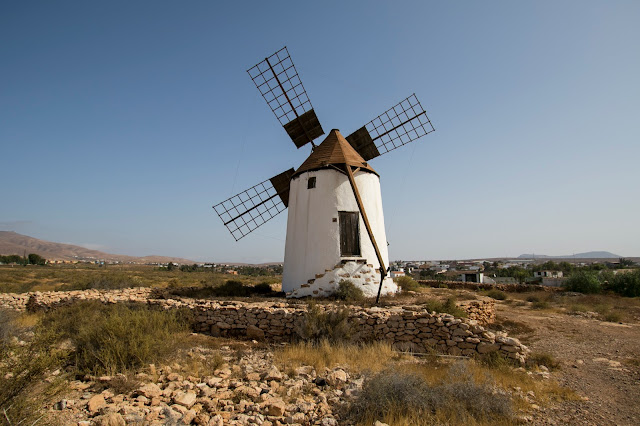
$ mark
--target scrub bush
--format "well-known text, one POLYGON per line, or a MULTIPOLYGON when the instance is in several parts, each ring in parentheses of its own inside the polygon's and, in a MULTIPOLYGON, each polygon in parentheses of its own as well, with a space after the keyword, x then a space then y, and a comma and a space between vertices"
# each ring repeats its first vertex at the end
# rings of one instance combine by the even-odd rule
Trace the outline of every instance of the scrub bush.
POLYGON ((598 293, 602 290, 600 281, 595 273, 588 271, 578 271, 570 276, 566 282, 566 286, 567 290, 577 292, 588 294, 593 293, 598 293))
POLYGON ((403 290, 401 291, 418 291, 420 288, 420 284, 416 281, 410 277, 406 276, 402 276, 394 279, 394 280, 398 286, 403 290))
POLYGON ((335 343, 350 342, 354 332, 354 327, 349 318, 349 310, 345 308, 331 309, 324 310, 314 303, 310 303, 306 312, 296 330, 300 339, 315 344, 320 344, 324 341, 335 343))
POLYGON ((358 302, 365 299, 364 292, 351 281, 342 279, 339 283, 338 287, 336 291, 333 295, 337 299, 349 302, 358 302))

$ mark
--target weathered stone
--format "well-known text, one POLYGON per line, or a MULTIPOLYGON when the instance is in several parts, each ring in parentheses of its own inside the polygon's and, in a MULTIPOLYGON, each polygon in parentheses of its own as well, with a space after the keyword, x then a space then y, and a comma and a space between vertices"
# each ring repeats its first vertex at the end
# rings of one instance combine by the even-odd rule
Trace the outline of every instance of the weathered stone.
POLYGON ((161 395, 162 391, 159 386, 153 383, 148 383, 144 385, 137 389, 136 393, 137 393, 148 398, 153 398, 161 395))
POLYGON ((196 393, 192 391, 184 392, 180 391, 175 394, 172 401, 187 408, 192 406, 195 402, 197 397, 196 393))
POLYGON ((187 425, 190 424, 195 419, 197 414, 194 410, 191 409, 186 411, 183 415, 181 419, 181 422, 187 425))
POLYGON ((312 366, 302 366, 295 368, 295 370, 294 370, 297 375, 311 375, 314 369, 312 366))
POLYGON ((202 426, 206 426, 209 424, 211 417, 205 412, 200 412, 195 418, 193 421, 196 425, 202 426))
POLYGON ((328 374, 327 378, 327 382, 332 386, 338 386, 343 384, 348 380, 348 376, 346 372, 345 371, 341 369, 337 369, 328 374))
POLYGON ((267 415, 272 416, 283 416, 286 410, 286 404, 281 400, 276 399, 268 401, 265 405, 266 411, 267 411, 267 415))
POLYGON ((249 325, 246 330, 246 334, 247 338, 259 340, 264 339, 265 335, 264 331, 254 325, 249 325))
POLYGON ((121 414, 117 413, 109 413, 101 416, 96 419, 96 426, 126 426, 126 423, 124 419, 121 414))
POLYGON ((107 404, 103 396, 99 394, 100 395, 95 395, 89 399, 89 400, 87 404, 87 408, 90 414, 95 414, 99 411, 98 410, 106 406, 107 404))
POLYGON ((495 340, 497 343, 501 343, 505 345, 514 346, 519 346, 520 344, 519 340, 512 338, 504 336, 497 336, 496 335, 495 340))
POLYGON ((265 374, 264 379, 265 381, 269 381, 273 380, 278 381, 282 380, 283 376, 276 366, 272 366, 269 371, 265 374))
POLYGON ((213 416, 212 416, 209 421, 208 426, 224 426, 224 419, 221 414, 217 414, 213 416))
POLYGON ((249 373, 245 376, 247 380, 252 381, 258 381, 261 379, 261 375, 259 373, 253 372, 251 373, 249 373))
POLYGON ((490 344, 483 342, 482 342, 478 344, 476 349, 480 354, 484 354, 498 351, 501 345, 497 344, 490 344))

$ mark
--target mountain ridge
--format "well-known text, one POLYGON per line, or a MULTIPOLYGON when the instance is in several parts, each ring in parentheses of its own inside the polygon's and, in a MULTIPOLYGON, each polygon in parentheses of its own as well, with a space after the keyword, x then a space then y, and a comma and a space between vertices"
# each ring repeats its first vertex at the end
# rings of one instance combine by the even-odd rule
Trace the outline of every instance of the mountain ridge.
POLYGON ((517 258, 526 259, 538 258, 561 259, 569 259, 573 258, 590 259, 601 258, 599 259, 614 258, 619 258, 624 257, 612 253, 607 251, 591 251, 582 253, 577 253, 570 255, 566 255, 554 256, 538 254, 522 254, 517 258))
POLYGON ((133 256, 112 254, 71 244, 53 242, 39 239, 11 231, 0 231, 0 254, 5 255, 31 253, 35 253, 49 260, 100 260, 112 262, 153 263, 166 263, 171 262, 183 264, 189 264, 198 263, 191 260, 177 257, 152 255, 146 256, 133 256))

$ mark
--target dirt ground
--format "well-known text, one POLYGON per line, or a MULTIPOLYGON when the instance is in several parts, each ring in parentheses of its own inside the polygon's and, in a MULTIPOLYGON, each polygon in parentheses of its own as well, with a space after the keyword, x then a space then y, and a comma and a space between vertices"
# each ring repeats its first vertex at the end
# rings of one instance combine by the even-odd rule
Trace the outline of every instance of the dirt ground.
POLYGON ((561 364, 551 375, 561 384, 575 391, 581 400, 555 403, 540 410, 534 417, 534 424, 547 425, 574 424, 585 425, 640 425, 640 325, 636 323, 624 324, 608 322, 546 310, 535 310, 522 306, 516 306, 499 302, 497 306, 498 322, 508 319, 525 325, 521 331, 516 330, 509 331, 510 335, 520 338, 535 353, 549 353, 561 364))

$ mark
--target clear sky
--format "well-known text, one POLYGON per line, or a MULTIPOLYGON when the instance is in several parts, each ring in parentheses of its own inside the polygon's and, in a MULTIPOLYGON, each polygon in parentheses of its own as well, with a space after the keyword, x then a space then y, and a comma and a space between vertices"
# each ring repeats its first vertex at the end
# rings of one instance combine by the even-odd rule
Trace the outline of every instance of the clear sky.
POLYGON ((391 259, 444 259, 513 256, 525 253, 557 255, 603 249, 625 256, 640 256, 640 1, 389 1, 289 2, 59 1, 0 2, 0 179, 4 187, 0 200, 0 227, 43 239, 83 245, 109 252, 134 255, 162 254, 204 261, 266 262, 283 260, 286 220, 285 213, 236 243, 210 206, 305 160, 310 148, 296 150, 244 71, 286 44, 325 130, 338 127, 345 136, 415 91, 433 122, 437 132, 370 162, 380 175, 391 259))

